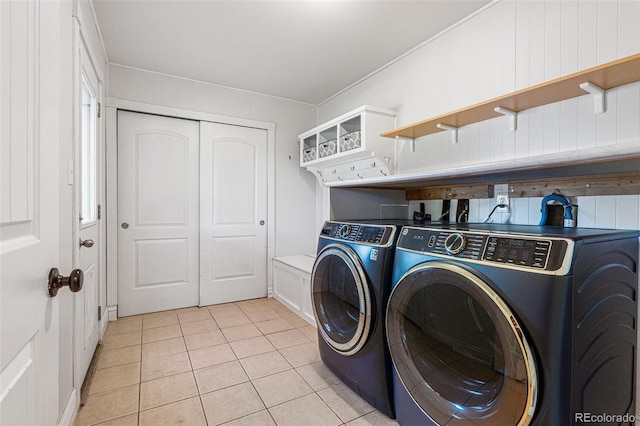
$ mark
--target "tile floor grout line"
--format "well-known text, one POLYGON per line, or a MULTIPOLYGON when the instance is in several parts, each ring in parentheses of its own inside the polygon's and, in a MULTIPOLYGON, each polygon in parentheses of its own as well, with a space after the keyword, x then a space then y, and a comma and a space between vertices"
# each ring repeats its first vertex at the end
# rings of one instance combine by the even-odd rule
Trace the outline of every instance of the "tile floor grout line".
POLYGON ((142 367, 143 359, 142 349, 143 347, 142 339, 144 328, 144 317, 142 320, 141 341, 140 346, 140 364, 139 373, 138 396, 138 409, 136 414, 137 420, 137 425, 141 424, 140 423, 141 410, 142 394, 142 383, 143 365, 142 367))
POLYGON ((206 412, 203 401, 202 400, 202 395, 199 388, 198 382, 195 376, 195 372, 196 371, 192 370, 192 374, 196 387, 198 400, 202 409, 202 413, 203 413, 205 420, 205 422, 208 426, 209 422, 207 418, 206 412))

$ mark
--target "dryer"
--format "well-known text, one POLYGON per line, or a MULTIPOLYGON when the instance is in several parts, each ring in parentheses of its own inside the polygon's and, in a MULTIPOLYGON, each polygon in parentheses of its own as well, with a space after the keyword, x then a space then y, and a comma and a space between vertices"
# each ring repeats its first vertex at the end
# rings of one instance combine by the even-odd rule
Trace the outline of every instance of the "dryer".
POLYGON ((319 337, 319 352, 326 366, 331 370, 347 385, 373 406, 390 417, 394 416, 390 358, 384 330, 386 306, 391 289, 391 278, 394 250, 400 225, 382 223, 378 221, 342 222, 329 221, 324 224, 319 239, 317 256, 311 275, 311 296, 319 337))
POLYGON ((628 424, 635 412, 638 291, 638 231, 483 224, 461 224, 438 227, 405 227, 398 241, 393 274, 393 286, 386 317, 388 342, 393 364, 394 397, 397 419, 401 425, 571 425, 588 423, 600 418, 628 424))

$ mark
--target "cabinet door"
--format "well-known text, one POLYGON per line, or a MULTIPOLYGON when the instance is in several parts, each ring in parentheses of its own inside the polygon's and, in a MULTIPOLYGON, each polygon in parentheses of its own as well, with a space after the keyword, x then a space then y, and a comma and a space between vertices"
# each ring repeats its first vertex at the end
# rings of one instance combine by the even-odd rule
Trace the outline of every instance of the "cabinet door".
MULTIPOLYGON (((297 313, 302 312, 304 291, 301 275, 295 269, 274 260, 274 274, 273 278, 274 292, 274 296, 276 297, 297 313)), ((308 294, 307 297, 311 298, 308 294)))

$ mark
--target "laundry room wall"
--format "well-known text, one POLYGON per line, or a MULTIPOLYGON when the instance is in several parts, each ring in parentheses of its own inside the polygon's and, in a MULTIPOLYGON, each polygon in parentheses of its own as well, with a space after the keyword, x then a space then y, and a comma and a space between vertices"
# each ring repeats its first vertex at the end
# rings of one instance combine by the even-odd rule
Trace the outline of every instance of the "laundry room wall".
POLYGON ((275 123, 275 256, 315 252, 317 233, 315 221, 315 178, 299 166, 299 149, 296 135, 316 126, 316 106, 205 83, 114 65, 109 68, 109 81, 108 96, 119 99, 206 113, 275 123))
MULTIPOLYGON (((524 1, 505 0, 492 3, 464 21, 435 37, 398 60, 342 92, 318 107, 318 121, 322 122, 364 104, 396 110, 398 127, 448 112, 559 77, 640 52, 640 1, 524 1)), ((452 144, 447 131, 417 139, 415 152, 410 152, 407 145, 399 144, 398 174, 433 171, 473 165, 485 165, 522 158, 598 147, 640 143, 640 82, 606 91, 607 112, 599 115, 594 114, 593 97, 588 95, 524 111, 518 114, 518 130, 509 132, 506 116, 459 128, 458 144, 452 144)), ((640 229, 640 195, 578 197, 570 200, 578 207, 578 225, 585 227, 640 229)), ((494 214, 494 221, 537 225, 540 218, 540 198, 511 199, 512 214, 494 214)), ((483 220, 496 203, 487 199, 470 201, 470 221, 483 220)), ((438 211, 442 201, 429 201, 429 209, 438 211)))

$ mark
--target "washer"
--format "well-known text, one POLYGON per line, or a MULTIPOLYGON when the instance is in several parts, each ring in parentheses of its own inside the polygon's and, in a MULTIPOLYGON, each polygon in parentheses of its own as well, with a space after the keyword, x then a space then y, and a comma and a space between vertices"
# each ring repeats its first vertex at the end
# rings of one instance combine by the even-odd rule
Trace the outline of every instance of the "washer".
POLYGON ((629 424, 635 411, 636 353, 637 347, 638 231, 481 224, 462 224, 437 227, 404 227, 398 240, 393 275, 393 286, 386 317, 388 342, 393 363, 394 399, 398 422, 402 425, 573 425, 593 422, 629 424))
POLYGON ((324 224, 319 239, 317 256, 311 275, 312 302, 319 335, 319 349, 321 357, 327 367, 332 371, 347 385, 373 406, 390 417, 394 417, 391 371, 391 363, 384 330, 384 316, 391 287, 391 276, 394 251, 401 224, 383 224, 377 221, 355 222, 339 222, 329 221, 324 224))

